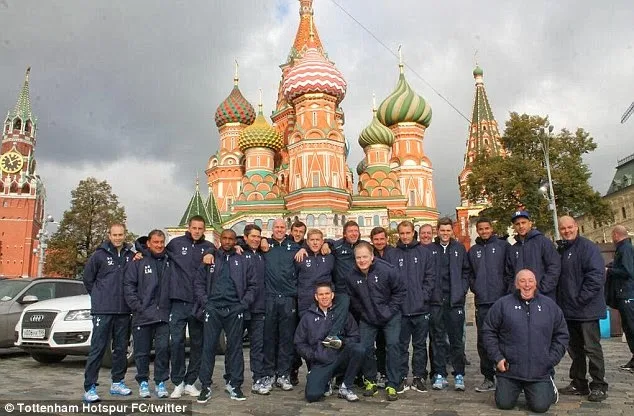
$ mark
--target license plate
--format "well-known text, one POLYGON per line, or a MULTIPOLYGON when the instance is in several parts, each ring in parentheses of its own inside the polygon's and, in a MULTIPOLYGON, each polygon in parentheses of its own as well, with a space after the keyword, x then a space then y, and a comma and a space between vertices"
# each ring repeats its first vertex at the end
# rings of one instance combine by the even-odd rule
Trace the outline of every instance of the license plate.
POLYGON ((44 339, 46 334, 45 329, 23 329, 22 332, 22 336, 23 338, 36 339, 44 339))

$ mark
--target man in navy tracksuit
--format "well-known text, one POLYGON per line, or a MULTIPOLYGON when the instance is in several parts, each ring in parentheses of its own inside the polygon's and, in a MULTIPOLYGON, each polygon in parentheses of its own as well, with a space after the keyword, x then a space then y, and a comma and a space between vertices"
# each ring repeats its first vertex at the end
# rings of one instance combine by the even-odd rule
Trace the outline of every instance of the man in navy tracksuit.
POLYGON ((490 309, 484 324, 483 339, 489 357, 496 363, 497 375, 497 383, 495 395, 497 408, 508 410, 515 407, 520 393, 524 390, 527 406, 530 411, 538 413, 546 412, 550 406, 558 401, 558 392, 551 375, 555 367, 564 355, 568 342, 568 333, 563 313, 554 301, 538 292, 536 279, 533 272, 525 269, 518 272, 515 282, 516 292, 505 296, 496 302, 490 309))
POLYGON ((634 250, 627 229, 620 225, 615 227, 612 232, 612 239, 616 249, 613 262, 608 268, 608 298, 611 307, 618 309, 621 319, 623 329, 632 357, 627 364, 620 366, 621 370, 634 372, 634 250))
POLYGON ((365 358, 365 350, 359 342, 359 330, 353 317, 348 313, 341 339, 343 345, 338 349, 325 345, 322 341, 329 334, 334 322, 335 316, 332 312, 334 294, 329 283, 325 282, 319 282, 314 290, 314 298, 318 303, 308 309, 301 319, 294 336, 295 345, 299 353, 307 362, 310 367, 306 382, 305 397, 308 402, 312 402, 320 400, 331 393, 329 383, 337 373, 344 373, 344 379, 339 388, 338 396, 352 402, 359 400, 352 388, 355 378, 365 358))
POLYGON ((91 313, 93 325, 90 351, 86 362, 83 401, 91 403, 101 400, 96 391, 97 380, 102 359, 106 349, 110 347, 110 340, 112 335, 114 347, 112 354, 112 383, 109 393, 119 395, 129 395, 132 391, 123 383, 127 367, 126 353, 129 340, 131 310, 125 301, 123 291, 124 268, 134 255, 130 246, 124 242, 126 231, 124 224, 116 223, 109 226, 108 239, 99 246, 86 264, 83 275, 83 281, 91 300, 91 313))
MULTIPOLYGON (((360 242, 360 233, 358 224, 354 220, 349 220, 343 226, 343 238, 336 240, 327 240, 330 249, 335 258, 335 263, 333 276, 336 298, 335 302, 339 304, 342 311, 351 309, 349 308, 350 301, 347 288, 347 278, 352 270, 355 266, 355 259, 354 250, 360 242)), ((339 320, 337 319, 331 330, 333 332, 325 339, 334 347, 340 346, 338 338, 338 332, 342 331, 345 320, 342 315, 339 320)), ((354 319, 360 319, 356 315, 354 319)))
POLYGON ((308 247, 307 254, 301 261, 295 263, 298 285, 298 312, 300 321, 305 313, 315 305, 315 288, 317 283, 324 283, 331 284, 335 260, 332 254, 322 254, 321 250, 324 243, 323 234, 319 229, 312 229, 308 231, 306 243, 308 247))
POLYGON ((514 277, 520 269, 528 269, 534 272, 538 282, 538 288, 541 294, 548 296, 555 301, 556 289, 561 269, 560 257, 554 244, 540 232, 533 228, 528 211, 519 210, 513 214, 511 220, 516 233, 516 241, 507 251, 505 277, 509 291, 513 291, 514 277))
POLYGON ((449 354, 453 365, 454 385, 455 390, 464 391, 465 357, 464 343, 465 299, 469 284, 470 268, 466 251, 463 245, 452 238, 453 228, 453 221, 449 218, 445 217, 438 220, 437 229, 438 236, 430 249, 434 263, 436 279, 431 299, 431 331, 433 332, 434 352, 432 368, 434 374, 433 389, 440 390, 448 387, 446 366, 449 354), (449 346, 445 343, 448 336, 449 346))
POLYGON ((355 261, 356 265, 347 277, 347 285, 350 298, 350 310, 354 315, 359 317, 359 324, 361 341, 366 353, 366 359, 363 368, 363 374, 365 378, 365 387, 364 396, 374 396, 378 391, 376 383, 377 372, 374 348, 377 332, 382 331, 385 336, 387 347, 386 369, 388 378, 386 392, 388 401, 397 400, 396 388, 400 382, 401 370, 401 349, 399 339, 401 327, 401 308, 406 295, 406 290, 395 267, 386 262, 373 256, 373 247, 368 242, 359 242, 354 249, 355 261))
MULTIPOLYGON (((384 259, 390 252, 394 250, 394 247, 388 244, 388 240, 387 231, 382 227, 374 227, 370 233, 370 240, 374 250, 374 256, 378 258, 384 259)), ((377 380, 377 384, 380 388, 384 388, 387 380, 386 371, 386 350, 385 339, 382 332, 378 332, 375 345, 375 352, 377 364, 377 368, 379 375, 377 380)))
POLYGON ((256 276, 253 263, 235 252, 236 234, 232 229, 224 229, 220 237, 221 249, 215 254, 215 264, 202 266, 199 274, 194 281, 196 301, 205 304, 204 333, 202 360, 200 371, 201 391, 197 403, 206 403, 211 397, 211 383, 215 362, 215 355, 221 331, 225 332, 227 339, 227 351, 231 389, 228 390, 231 399, 241 401, 246 399, 240 388, 244 380, 244 364, 242 343, 245 315, 248 319, 249 310, 254 300, 256 292, 256 276))
POLYGON ((402 312, 400 334, 400 342, 402 358, 400 383, 397 389, 397 393, 402 393, 409 388, 407 381, 409 370, 409 345, 411 341, 413 347, 412 364, 413 379, 410 389, 421 392, 426 392, 427 366, 427 349, 426 342, 429 330, 431 293, 435 282, 435 272, 431 252, 421 246, 414 236, 414 224, 409 221, 402 221, 398 226, 399 239, 395 248, 387 252, 385 260, 397 268, 399 278, 406 289, 406 296, 401 308, 402 312))
POLYGON ((129 263, 125 270, 124 291, 126 301, 133 313, 132 323, 133 329, 134 354, 137 371, 135 379, 139 384, 139 396, 143 398, 151 397, 149 383, 150 354, 153 346, 155 351, 154 368, 154 377, 156 393, 159 398, 167 398, 168 392, 165 383, 169 377, 169 312, 170 308, 169 289, 169 283, 171 267, 165 248, 165 234, 159 230, 152 230, 147 237, 139 238, 136 243, 136 249, 143 254, 143 258, 129 263))
POLYGON ((480 371, 484 378, 483 383, 474 389, 478 392, 483 392, 495 390, 495 363, 490 360, 484 347, 482 336, 482 331, 487 314, 492 305, 499 299, 508 293, 508 284, 504 277, 506 252, 510 244, 503 238, 499 238, 495 234, 490 220, 482 217, 476 221, 476 231, 479 236, 475 241, 475 245, 470 248, 468 255, 471 271, 469 279, 470 290, 475 294, 475 315, 477 330, 477 349, 480 361, 480 371))
POLYGON ((570 338, 568 352, 572 360, 569 374, 572 381, 568 386, 559 390, 560 394, 575 395, 587 395, 589 401, 601 402, 607 398, 608 385, 605 379, 604 357, 601 345, 599 320, 606 317, 606 306, 604 292, 605 264, 598 246, 591 241, 579 235, 578 225, 571 216, 559 217, 559 229, 562 239, 559 249, 561 256, 561 274, 557 289, 557 302, 564 314, 570 338), (588 385, 587 370, 593 380, 588 385), (586 356, 589 361, 589 366, 586 362, 586 356))
POLYGON ((295 267, 295 256, 301 247, 292 237, 286 235, 286 224, 283 219, 276 219, 273 224, 272 238, 268 240, 268 250, 264 253, 265 261, 266 318, 264 331, 270 339, 264 344, 265 366, 265 374, 264 387, 270 391, 274 381, 278 387, 286 391, 294 389, 290 379, 290 373, 294 356, 293 336, 297 322, 297 277, 295 267))
POLYGON ((264 280, 265 276, 265 261, 264 256, 260 249, 261 237, 261 228, 254 224, 247 224, 244 230, 244 240, 245 244, 243 247, 245 260, 252 264, 255 274, 255 291, 254 300, 250 307, 250 320, 246 323, 248 329, 250 346, 249 350, 250 366, 253 381, 251 389, 252 393, 265 395, 270 393, 270 389, 267 389, 264 385, 264 379, 266 375, 264 371, 264 336, 265 314, 265 301, 266 297, 264 280))
POLYGON ((170 345, 171 379, 175 387, 170 397, 175 398, 181 397, 183 393, 197 397, 200 393, 194 385, 200 369, 203 334, 203 323, 194 316, 194 312, 203 306, 195 304, 193 289, 193 281, 202 263, 203 256, 209 252, 213 252, 215 248, 211 242, 205 240, 205 219, 200 216, 193 216, 189 221, 188 230, 185 235, 172 239, 167 246, 167 250, 174 267, 170 281, 170 294, 171 306, 169 322, 170 326, 170 345), (185 366, 185 338, 186 326, 189 330, 190 348, 188 367, 185 366))

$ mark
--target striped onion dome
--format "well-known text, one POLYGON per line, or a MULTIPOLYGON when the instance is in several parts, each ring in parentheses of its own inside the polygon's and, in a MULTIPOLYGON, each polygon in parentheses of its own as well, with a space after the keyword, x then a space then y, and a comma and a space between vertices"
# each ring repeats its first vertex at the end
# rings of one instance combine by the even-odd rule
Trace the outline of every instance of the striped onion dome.
POLYGON ((431 107, 422 96, 416 94, 406 80, 401 65, 401 71, 396 88, 379 106, 377 116, 380 122, 386 126, 391 126, 403 122, 414 122, 427 127, 431 124, 432 112, 431 107))
POLYGON ((336 97, 338 103, 342 101, 346 92, 347 85, 340 71, 329 61, 314 47, 310 47, 305 53, 303 57, 291 68, 285 78, 282 89, 285 97, 289 102, 302 95, 310 93, 324 93, 336 97))
POLYGON ((358 163, 356 170, 357 170, 357 174, 360 175, 366 170, 367 166, 367 160, 368 159, 364 158, 358 163))
POLYGON ((252 125, 256 117, 255 111, 253 107, 243 96, 236 82, 230 94, 218 107, 215 113, 215 122, 218 128, 228 123, 241 123, 247 125, 252 125))
POLYGON ((272 149, 275 151, 279 151, 283 146, 283 139, 279 132, 269 124, 263 115, 262 110, 260 109, 256 118, 252 125, 244 129, 240 134, 238 144, 242 152, 246 152, 246 149, 257 147, 263 147, 272 149))
POLYGON ((394 140, 394 136, 393 132, 379 121, 375 112, 371 123, 361 131, 358 141, 361 147, 364 148, 370 145, 374 145, 379 144, 388 146, 392 146, 394 140))

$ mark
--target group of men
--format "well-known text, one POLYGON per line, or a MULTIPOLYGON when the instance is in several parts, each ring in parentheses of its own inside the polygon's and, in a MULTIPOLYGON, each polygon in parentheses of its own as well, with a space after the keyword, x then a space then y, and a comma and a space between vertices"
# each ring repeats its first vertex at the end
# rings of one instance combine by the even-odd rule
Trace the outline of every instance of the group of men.
MULTIPOLYGON (((274 386, 290 391, 298 382, 298 371, 304 358, 308 371, 305 398, 313 402, 331 394, 336 383, 339 397, 353 402, 359 399, 353 388, 360 372, 364 397, 378 394, 378 370, 386 376, 385 389, 387 400, 395 400, 408 389, 425 393, 428 379, 434 391, 448 388, 447 367, 451 365, 455 390, 465 390, 465 298, 469 288, 475 294, 478 355, 483 381, 475 391, 494 391, 498 408, 513 408, 523 390, 530 410, 544 413, 559 396, 551 375, 567 349, 573 361, 570 371, 571 384, 558 391, 563 394, 587 395, 590 401, 603 401, 608 395, 598 321, 605 316, 604 264, 597 246, 579 235, 575 220, 566 216, 558 220, 563 239, 558 249, 548 238, 533 228, 528 211, 517 211, 511 218, 516 233, 514 245, 495 235, 491 221, 480 217, 476 226, 479 237, 469 251, 452 237, 453 221, 442 217, 437 224, 435 241, 431 225, 421 226, 418 241, 413 223, 405 220, 398 225, 398 240, 395 246, 388 245, 388 232, 379 226, 371 231, 371 244, 361 240, 357 222, 345 222, 341 240, 326 240, 319 229, 307 230, 302 222, 293 223, 289 235, 285 220, 274 220, 271 238, 263 238, 259 226, 247 224, 242 240, 231 229, 222 230, 218 249, 204 239, 205 223, 201 217, 192 217, 186 235, 172 239, 166 248, 164 234, 156 229, 136 242, 137 255, 123 243, 126 229, 120 223, 111 226, 108 240, 91 256, 83 276, 91 296, 94 331, 86 369, 84 401, 100 400, 96 391, 97 371, 111 333, 114 341, 111 394, 131 394, 123 379, 131 313, 139 396, 149 397, 149 354, 152 344, 157 354, 153 371, 157 397, 168 397, 166 383, 169 377, 175 387, 170 397, 197 396, 200 403, 209 401, 217 345, 222 330, 226 334, 225 389, 232 399, 244 400, 243 330, 249 331, 252 394, 269 394, 274 386), (185 367, 185 325, 189 327, 190 361, 185 367), (412 347, 411 376, 409 358, 410 342, 412 347), (592 380, 588 383, 586 358, 592 380), (428 372, 428 339, 431 368, 428 372), (202 389, 193 386, 198 377, 202 389)), ((613 234, 618 254, 608 274, 615 282, 615 303, 625 316, 623 325, 633 354, 634 280, 634 254, 625 229, 617 227, 613 234)), ((622 367, 632 368, 634 360, 622 367)))

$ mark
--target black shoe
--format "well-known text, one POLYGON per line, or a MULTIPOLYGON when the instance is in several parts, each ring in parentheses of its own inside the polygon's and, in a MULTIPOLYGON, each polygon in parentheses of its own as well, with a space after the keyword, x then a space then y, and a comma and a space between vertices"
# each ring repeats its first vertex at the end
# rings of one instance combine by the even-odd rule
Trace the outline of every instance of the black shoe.
POLYGON ((206 403, 211 397, 211 389, 208 387, 202 387, 199 395, 197 399, 197 403, 206 403))
POLYGON ((627 364, 620 366, 620 370, 627 371, 633 371, 634 369, 634 358, 627 363, 627 364))
POLYGON ((406 391, 410 389, 409 385, 407 383, 407 379, 403 379, 399 384, 396 389, 396 393, 398 394, 402 394, 406 391))
POLYGON ((588 400, 592 402, 600 402, 604 400, 608 397, 607 392, 604 391, 599 389, 593 389, 588 396, 588 400))
POLYGON ((232 390, 231 394, 230 392, 230 398, 233 400, 242 401, 246 400, 246 398, 241 390, 241 388, 239 387, 235 387, 232 390))
POLYGON ((558 389, 560 394, 565 395, 586 396, 586 395, 591 394, 590 393, 589 389, 586 389, 578 388, 574 385, 571 382, 569 385, 563 388, 559 389, 558 389))
POLYGON ((293 386, 297 386, 299 384, 299 380, 298 376, 299 374, 299 370, 292 370, 290 374, 290 382, 293 386))
POLYGON ((412 385, 411 383, 410 389, 415 391, 422 392, 428 392, 427 387, 424 379, 418 378, 413 378, 412 385))

